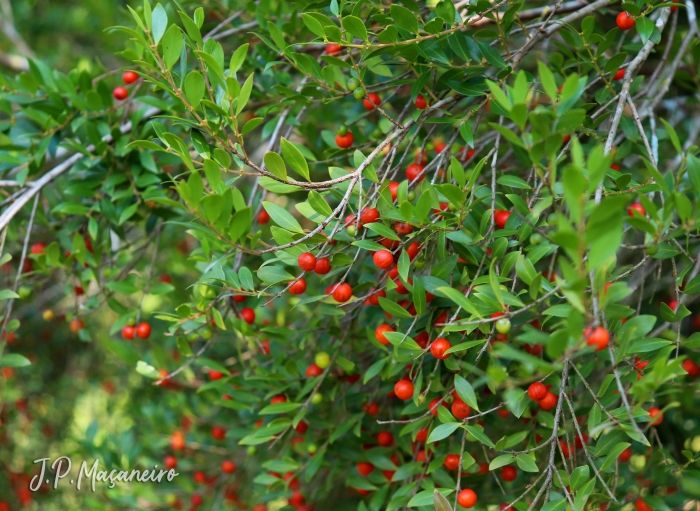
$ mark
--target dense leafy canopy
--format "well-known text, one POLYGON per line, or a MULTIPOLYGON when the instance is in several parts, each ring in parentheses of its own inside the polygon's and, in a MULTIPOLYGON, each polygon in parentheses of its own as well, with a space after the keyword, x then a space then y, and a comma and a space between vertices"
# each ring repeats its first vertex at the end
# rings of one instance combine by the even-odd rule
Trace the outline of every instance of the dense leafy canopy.
POLYGON ((644 2, 437 1, 226 1, 145 3, 130 5, 121 23, 104 36, 122 47, 114 70, 86 61, 98 48, 73 57, 73 70, 31 57, 0 77, 0 216, 2 335, 0 342, 0 507, 43 509, 287 509, 306 510, 487 509, 691 509, 700 497, 699 326, 693 313, 700 290, 700 187, 698 29, 694 3, 644 2), (35 459, 62 454, 122 471, 177 464, 178 478, 158 484, 120 484, 80 493, 67 484, 30 492, 35 459))

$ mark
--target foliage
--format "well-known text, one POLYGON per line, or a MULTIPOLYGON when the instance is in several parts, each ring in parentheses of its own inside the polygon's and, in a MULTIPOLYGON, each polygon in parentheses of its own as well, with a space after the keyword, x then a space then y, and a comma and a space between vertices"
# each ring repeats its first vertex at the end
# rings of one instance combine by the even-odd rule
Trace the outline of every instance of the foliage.
POLYGON ((270 509, 456 509, 460 490, 475 490, 479 509, 504 503, 518 509, 684 509, 700 498, 697 319, 691 311, 700 290, 699 232, 700 152, 697 146, 698 29, 693 3, 629 2, 622 5, 636 21, 628 32, 614 26, 620 7, 609 0, 558 3, 474 0, 462 2, 234 1, 149 4, 129 6, 129 19, 106 36, 123 42, 124 68, 106 72, 97 65, 79 65, 66 73, 38 59, 29 59, 27 72, 0 74, 0 171, 4 194, 0 216, 3 274, 1 456, 8 476, 0 478, 0 496, 35 509, 164 509, 190 506, 226 509, 264 504, 270 509), (150 468, 175 454, 179 476, 167 484, 126 484, 78 494, 71 486, 27 492, 36 459, 62 454, 123 470, 150 468), (537 402, 527 396, 531 383, 545 383, 547 396, 537 402), (298 263, 307 251, 317 258, 304 272, 298 263), (234 475, 221 470, 225 460, 236 462, 234 475), (388 248, 390 268, 377 268, 388 248), (127 68, 139 79, 118 81, 127 68), (149 323, 149 336, 131 326, 149 323))

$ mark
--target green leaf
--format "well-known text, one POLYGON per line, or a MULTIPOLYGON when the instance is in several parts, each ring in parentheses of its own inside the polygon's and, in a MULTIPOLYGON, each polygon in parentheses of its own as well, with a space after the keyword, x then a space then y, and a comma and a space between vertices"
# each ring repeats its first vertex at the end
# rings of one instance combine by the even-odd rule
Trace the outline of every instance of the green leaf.
POLYGON ((230 73, 234 74, 238 71, 245 60, 249 46, 249 43, 245 43, 235 50, 231 58, 229 68, 230 73))
POLYGON ((525 454, 521 454, 516 457, 516 461, 519 468, 526 472, 530 472, 534 473, 539 472, 537 465, 533 459, 529 455, 525 454))
POLYGON ((281 139, 281 144, 282 154, 286 163, 297 173, 310 182, 310 176, 307 161, 297 147, 283 137, 281 139))
POLYGON ((160 379, 161 377, 160 373, 151 365, 143 361, 138 361, 136 367, 136 371, 140 374, 149 378, 156 379, 160 379))
POLYGON ((0 358, 0 367, 24 367, 30 365, 31 363, 27 358, 19 354, 11 353, 7 353, 0 358))
POLYGON ((239 94, 238 101, 236 109, 236 115, 240 115, 247 103, 250 97, 253 87, 254 73, 251 73, 242 86, 239 94))
POLYGON ((0 300, 17 299, 19 298, 19 295, 15 292, 9 289, 2 289, 4 290, 0 290, 0 300))
POLYGON ((184 89, 185 95, 188 101, 194 109, 198 107, 205 94, 205 81, 201 74, 197 71, 193 69, 187 76, 185 80, 184 89))
POLYGON ((442 424, 438 426, 431 431, 427 440, 427 444, 439 441, 450 436, 460 427, 462 423, 458 422, 447 422, 449 423, 442 424))
POLYGON ((387 298, 379 297, 378 301, 382 309, 393 316, 400 318, 406 318, 404 319, 412 318, 411 314, 404 308, 399 305, 395 302, 387 298))
POLYGON ((655 28, 655 24, 652 20, 647 17, 639 17, 636 21, 635 26, 639 34, 643 44, 646 44, 649 39, 650 39, 655 28))
POLYGON ((516 458, 511 454, 504 454, 495 458, 490 462, 489 467, 489 471, 493 471, 510 464, 516 461, 516 458))
POLYGON ((600 471, 604 471, 608 468, 612 466, 619 457, 624 450, 628 448, 631 444, 627 442, 620 442, 615 445, 608 453, 603 463, 600 468, 600 471))
POLYGON ((572 492, 576 492, 581 486, 583 484, 588 480, 590 471, 588 466, 581 466, 573 470, 570 476, 569 481, 572 492))
POLYGON ((417 18, 413 13, 404 7, 394 3, 390 8, 391 17, 393 18, 399 28, 411 33, 417 35, 419 27, 417 18))
POLYGON ((274 222, 282 228, 292 232, 302 233, 304 232, 297 220, 286 210, 280 206, 274 203, 266 201, 263 201, 263 206, 274 222))
POLYGON ((386 238, 391 240, 400 241, 400 239, 396 233, 388 227, 382 223, 378 222, 364 224, 364 226, 376 233, 386 238))
POLYGON ((433 502, 435 511, 452 511, 452 508, 449 503, 445 496, 441 492, 441 490, 435 489, 433 495, 433 502))
POLYGON ((463 427, 481 443, 489 447, 494 448, 495 446, 491 440, 483 432, 483 428, 476 426, 467 425, 463 427))
POLYGON ((301 403, 284 402, 282 403, 278 403, 265 406, 261 411, 260 409, 259 415, 268 415, 273 414, 286 413, 294 410, 300 407, 301 403))
POLYGON ((481 315, 469 299, 460 292, 453 288, 444 286, 436 288, 433 294, 437 294, 451 300, 466 311, 481 318, 481 315))
POLYGON ((466 379, 459 375, 455 375, 454 380, 455 388, 460 398, 463 401, 473 409, 480 412, 477 402, 474 390, 472 386, 466 379))
POLYGON ((153 9, 152 16, 152 26, 151 30, 154 41, 157 45, 159 43, 165 32, 168 24, 168 20, 167 13, 163 7, 160 3, 153 9))
POLYGON ((410 263, 410 259, 408 254, 406 250, 402 250, 400 254, 397 266, 398 272, 400 276, 403 281, 408 281, 408 276, 410 263))
POLYGON ((286 167, 284 161, 280 155, 274 152, 267 152, 264 157, 264 163, 266 168, 274 175, 283 181, 287 181, 287 174, 286 167))
POLYGON ((354 37, 360 39, 365 42, 368 42, 367 30, 362 20, 355 16, 350 15, 342 18, 342 22, 344 29, 348 32, 354 37))
POLYGON ((172 25, 165 34, 162 45, 163 49, 163 61, 167 69, 171 69, 180 57, 182 52, 183 40, 182 32, 180 30, 176 25, 172 25))

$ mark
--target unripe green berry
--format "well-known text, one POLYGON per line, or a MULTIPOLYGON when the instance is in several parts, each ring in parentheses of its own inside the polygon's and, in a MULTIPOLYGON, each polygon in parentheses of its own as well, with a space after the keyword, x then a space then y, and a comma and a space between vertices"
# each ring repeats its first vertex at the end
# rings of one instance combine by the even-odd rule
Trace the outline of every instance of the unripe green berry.
POLYGON ((311 403, 314 404, 318 404, 322 402, 323 398, 322 394, 320 393, 316 393, 312 396, 311 401, 311 403))
POLYGON ((249 446, 247 449, 247 454, 250 456, 255 455, 257 451, 257 448, 254 446, 249 446))
POLYGON ((530 243, 533 245, 539 245, 544 241, 544 237, 540 234, 539 233, 535 233, 530 236, 530 243))
POLYGON ((336 134, 342 136, 346 135, 348 131, 348 127, 344 124, 341 124, 336 131, 336 134))
POLYGON ((213 335, 213 331, 210 327, 206 327, 201 329, 200 334, 202 338, 206 340, 210 339, 213 335))
POLYGON ((190 342, 196 342, 199 338, 199 334, 196 332, 190 332, 187 336, 187 340, 190 342))
POLYGON ((307 449, 308 453, 313 454, 317 453, 318 447, 316 444, 309 444, 307 447, 307 449))
POLYGON ((421 259, 416 259, 414 262, 415 267, 418 269, 422 269, 425 265, 426 263, 424 259, 420 258, 421 259))
POLYGON ((551 213, 553 214, 550 214, 547 221, 548 225, 553 226, 553 227, 558 225, 558 221, 559 221, 558 217, 555 213, 551 213))
POLYGON ((654 244, 656 245, 651 245, 646 247, 645 250, 646 254, 650 256, 654 256, 658 253, 659 249, 658 245, 654 244))
POLYGON ((30 297, 32 293, 32 289, 30 287, 26 286, 21 286, 18 290, 18 294, 21 299, 25 299, 30 297))
POLYGON ((347 82, 347 87, 349 91, 355 91, 360 85, 360 81, 355 78, 350 78, 347 82))
POLYGON ((382 128, 377 127, 372 131, 371 136, 371 137, 375 138, 379 138, 383 137, 383 133, 381 129, 382 128))
POLYGON ((415 191, 411 190, 410 190, 407 195, 407 199, 410 201, 412 201, 414 200, 416 196, 415 191))
POLYGON ((315 355, 315 363, 319 368, 324 369, 330 364, 330 357, 328 353, 326 352, 320 352, 315 355))
POLYGON ((511 324, 509 319, 505 318, 502 318, 496 321, 496 329, 499 333, 503 334, 507 334, 510 330, 511 328, 511 324))
POLYGON ((362 88, 358 88, 353 91, 353 95, 355 98, 356 99, 363 99, 365 95, 365 93, 363 89, 362 88))
POLYGON ((355 225, 349 225, 346 229, 347 234, 350 236, 354 237, 356 234, 357 230, 355 225))

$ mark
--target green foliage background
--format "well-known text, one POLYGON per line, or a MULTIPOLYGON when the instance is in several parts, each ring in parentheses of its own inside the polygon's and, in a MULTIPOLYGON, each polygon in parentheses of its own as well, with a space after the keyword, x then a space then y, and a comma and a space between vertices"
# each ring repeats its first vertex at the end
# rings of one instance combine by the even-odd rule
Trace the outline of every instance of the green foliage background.
MULTIPOLYGON (((691 5, 671 12, 670 3, 560 2, 554 10, 542 2, 415 2, 230 2, 131 2, 12 2, 14 26, 31 51, 28 61, 0 74, 0 160, 1 198, 3 339, 0 345, 0 501, 30 509, 187 509, 191 495, 203 495, 203 509, 287 509, 296 489, 272 473, 295 475, 306 501, 317 510, 452 509, 457 489, 474 488, 480 510, 511 503, 518 511, 539 510, 632 509, 640 498, 655 510, 692 509, 700 495, 700 401, 692 367, 700 349, 695 300, 700 293, 698 227, 700 187, 697 20, 691 5), (27 495, 34 459, 70 455, 76 463, 100 458, 103 468, 132 469, 161 464, 166 455, 176 454, 180 476, 171 484, 125 484, 78 494, 68 483, 27 495), (296 258, 306 250, 331 258, 331 273, 301 275, 296 258), (556 408, 543 411, 525 395, 530 384, 541 379, 559 399, 556 408), (440 362, 420 343, 420 332, 450 340, 453 355, 440 362), (392 245, 397 240, 395 275, 377 270, 370 253, 392 245), (370 204, 382 215, 353 234, 345 218, 370 204), (583 330, 601 325, 611 333, 610 347, 594 353, 583 330), (124 103, 111 96, 126 68, 140 73, 124 103), (369 112, 351 91, 351 77, 383 101, 369 112), (69 158, 69 164, 12 216, 7 211, 69 158), (154 328, 148 339, 125 340, 121 328, 143 320, 154 328), (353 286, 353 299, 340 307, 326 288, 344 280, 353 286), (402 402, 389 394, 401 378, 412 379, 413 398, 402 402), (346 123, 356 140, 349 151, 336 147, 335 130, 346 123), (622 33, 613 21, 623 7, 637 18, 634 30, 622 33), (426 156, 425 180, 406 181, 406 166, 426 156), (471 406, 473 419, 457 420, 451 405, 458 397, 471 406), (319 377, 306 377, 307 368, 329 354, 330 364, 319 377), (456 452, 463 460, 459 473, 444 468, 445 457, 456 452), (381 345, 373 330, 382 323, 396 328, 381 345), (309 286, 300 298, 287 291, 300 276, 309 286), (665 420, 652 428, 647 409, 662 408, 665 420), (494 328, 500 312, 513 328, 505 334, 494 328), (185 434, 186 450, 172 449, 173 433, 185 434), (225 458, 237 462, 234 476, 220 473, 225 458), (378 433, 392 432, 392 446, 376 446, 378 433), (515 482, 503 480, 501 468, 518 467, 515 482), (252 326, 240 318, 244 306, 256 310, 252 326), (328 42, 343 44, 339 55, 323 53, 328 42), (431 104, 425 111, 412 106, 419 93, 431 104), (503 226, 494 221, 494 210, 511 212, 503 226), (433 399, 445 399, 434 418, 427 409, 433 399), (355 467, 370 462, 376 469, 366 478, 355 467), (413 232, 397 235, 396 223, 410 223, 413 232), (430 428, 428 442, 415 442, 421 428, 430 428), (216 426, 226 428, 225 440, 211 437, 216 426), (640 203, 645 213, 627 212, 631 203, 640 203), (310 424, 305 435, 294 432, 301 421, 310 424), (586 433, 586 450, 573 447, 586 433), (37 242, 44 250, 22 255, 37 242), (380 287, 387 296, 370 301, 380 287), (211 484, 196 481, 200 470, 211 484), (286 403, 269 404, 279 394, 286 403)), ((22 42, 6 34, 0 38, 0 55, 18 55, 22 42)))

